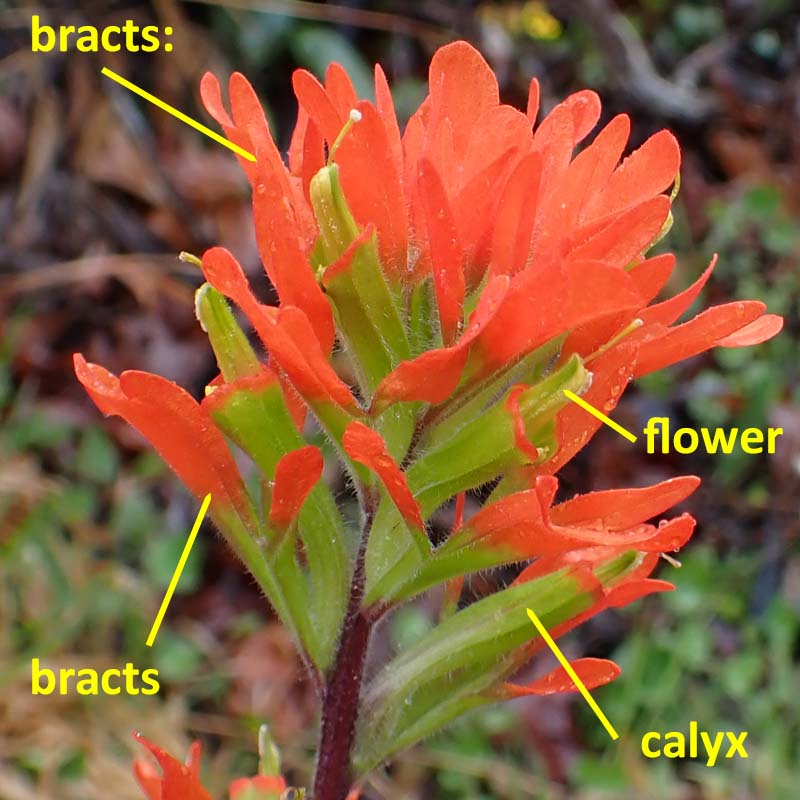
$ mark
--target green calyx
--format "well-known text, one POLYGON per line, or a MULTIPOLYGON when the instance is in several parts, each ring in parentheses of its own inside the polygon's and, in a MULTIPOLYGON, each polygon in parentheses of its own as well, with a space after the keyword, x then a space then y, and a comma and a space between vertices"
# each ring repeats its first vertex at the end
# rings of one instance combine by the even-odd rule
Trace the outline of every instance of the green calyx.
MULTIPOLYGON (((507 404, 507 390, 488 407, 474 407, 472 419, 463 421, 461 427, 447 426, 447 435, 431 435, 421 456, 407 469, 409 487, 417 498, 426 519, 438 507, 460 492, 476 488, 530 462, 530 456, 519 449, 515 433, 515 422, 507 404)), ((470 548, 455 550, 440 547, 431 557, 423 558, 413 544, 406 526, 390 506, 381 504, 367 554, 367 603, 396 601, 409 598, 447 579, 517 560, 517 556, 509 550, 470 548)), ((542 462, 554 454, 556 446, 554 418, 568 401, 562 390, 583 391, 591 378, 580 357, 574 356, 557 370, 520 393, 518 399, 519 414, 524 425, 526 437, 538 450, 542 462)))
MULTIPOLYGON (((431 437, 427 451, 408 471, 409 485, 419 500, 425 515, 459 492, 477 487, 530 460, 517 446, 513 419, 506 402, 508 395, 504 395, 500 400, 446 437, 431 437)), ((559 369, 538 383, 524 390, 518 397, 519 414, 524 424, 526 436, 540 451, 540 461, 552 455, 545 446, 550 432, 549 426, 556 414, 568 401, 563 393, 564 388, 581 393, 589 381, 589 373, 578 356, 573 356, 559 369)))
POLYGON ((353 241, 358 237, 360 230, 349 208, 343 193, 339 176, 339 168, 335 163, 321 168, 312 179, 310 185, 310 195, 315 214, 319 225, 321 254, 326 264, 331 264, 341 257, 353 241))
POLYGON ((358 772, 369 770, 398 750, 415 744, 467 710, 492 701, 490 689, 519 669, 529 658, 539 636, 527 617, 526 608, 533 608, 546 627, 551 630, 592 608, 598 601, 599 587, 608 588, 623 580, 637 565, 637 554, 630 552, 612 558, 593 570, 597 584, 588 583, 571 569, 566 568, 541 578, 518 584, 474 603, 452 615, 389 663, 365 688, 363 722, 359 729, 354 756, 354 766, 358 772))
POLYGON ((338 165, 332 164, 322 168, 311 180, 310 195, 320 232, 316 253, 322 282, 334 308, 338 328, 346 348, 351 353, 362 393, 369 398, 381 379, 402 361, 410 358, 410 347, 399 300, 387 282, 380 263, 375 235, 360 230, 350 210, 341 185, 338 165))
POLYGON ((247 338, 235 318, 225 298, 207 282, 195 292, 195 312, 200 325, 207 334, 215 354, 220 371, 226 382, 258 373, 261 369, 261 365, 247 338))
MULTIPOLYGON (((279 542, 266 542, 259 550, 268 557, 275 576, 279 578, 281 599, 274 603, 279 611, 281 605, 293 617, 306 651, 322 672, 330 666, 338 632, 345 609, 349 576, 351 544, 331 491, 319 481, 309 494, 300 512, 296 530, 304 545, 306 566, 297 563, 293 536, 279 542)), ((272 480, 279 460, 287 453, 302 447, 305 443, 289 413, 280 383, 275 379, 252 383, 248 381, 216 391, 224 393, 206 400, 213 422, 255 462, 267 482, 272 480)))

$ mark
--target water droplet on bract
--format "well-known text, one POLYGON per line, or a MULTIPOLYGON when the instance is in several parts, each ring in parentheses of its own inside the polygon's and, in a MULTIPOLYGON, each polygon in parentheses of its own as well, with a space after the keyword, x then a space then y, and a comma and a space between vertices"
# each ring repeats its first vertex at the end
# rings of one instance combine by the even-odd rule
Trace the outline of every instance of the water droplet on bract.
POLYGON ((262 195, 266 194, 266 185, 262 183, 258 183, 256 186, 256 190, 257 194, 262 195))

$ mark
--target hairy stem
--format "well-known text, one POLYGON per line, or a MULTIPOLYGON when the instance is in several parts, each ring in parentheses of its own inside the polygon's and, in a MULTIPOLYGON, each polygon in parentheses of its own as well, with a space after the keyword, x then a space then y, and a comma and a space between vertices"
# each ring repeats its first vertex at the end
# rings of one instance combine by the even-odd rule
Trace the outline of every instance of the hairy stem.
POLYGON ((364 526, 353 572, 349 600, 336 655, 323 698, 319 749, 314 779, 312 800, 345 800, 352 783, 350 758, 355 732, 365 662, 373 621, 361 609, 365 585, 365 552, 374 515, 373 504, 367 500, 364 526))

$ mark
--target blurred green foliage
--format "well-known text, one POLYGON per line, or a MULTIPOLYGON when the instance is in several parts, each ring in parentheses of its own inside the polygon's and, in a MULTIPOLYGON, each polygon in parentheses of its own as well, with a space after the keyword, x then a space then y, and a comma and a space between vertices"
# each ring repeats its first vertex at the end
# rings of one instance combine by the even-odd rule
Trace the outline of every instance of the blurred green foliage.
MULTIPOLYGON (((173 689, 190 705, 210 700, 220 703, 228 691, 224 674, 209 659, 200 640, 165 623, 152 650, 144 642, 185 540, 186 531, 165 529, 164 515, 154 502, 154 488, 166 480, 163 465, 148 454, 123 464, 123 457, 103 426, 83 424, 55 414, 35 397, 31 386, 13 386, 10 376, 13 335, 0 346, 0 490, 0 682, 0 693, 29 692, 30 659, 81 669, 88 665, 120 666, 130 660, 140 668, 156 667, 161 674, 162 695, 169 696, 173 689)), ((33 781, 55 757, 60 759, 59 777, 68 782, 85 778, 86 754, 66 741, 41 760, 36 749, 16 752, 13 764, 33 781)), ((196 546, 177 591, 185 593, 198 588, 205 554, 196 546)), ((129 700, 121 697, 120 703, 150 702, 154 711, 163 698, 129 700)), ((100 698, 81 698, 82 706, 104 707, 100 698)), ((131 735, 128 729, 117 731, 123 742, 131 735)))
MULTIPOLYGON (((282 66, 286 59, 291 63, 301 65, 323 80, 328 64, 336 62, 344 66, 353 81, 359 97, 374 100, 373 66, 360 49, 341 31, 331 26, 315 24, 289 16, 276 13, 264 13, 215 7, 212 14, 212 25, 217 32, 221 46, 236 67, 253 78, 275 66, 282 66)), ((427 91, 427 84, 415 76, 408 76, 393 82, 392 92, 398 117, 403 124, 421 102, 427 91)), ((277 95, 285 93, 286 69, 275 70, 280 82, 275 85, 277 95)), ((285 136, 289 130, 283 130, 279 133, 285 136)))

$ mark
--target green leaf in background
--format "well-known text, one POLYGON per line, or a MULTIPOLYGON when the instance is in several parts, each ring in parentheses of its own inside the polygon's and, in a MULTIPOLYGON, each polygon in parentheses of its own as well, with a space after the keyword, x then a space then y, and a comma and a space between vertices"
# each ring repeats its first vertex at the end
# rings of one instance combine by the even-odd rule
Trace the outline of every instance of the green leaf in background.
POLYGON ((736 700, 746 700, 748 695, 757 689, 763 675, 764 661, 762 655, 755 650, 745 650, 722 662, 720 670, 720 677, 721 687, 736 700))
POLYGON ((121 551, 132 556, 139 555, 153 536, 161 529, 163 521, 162 514, 156 509, 152 496, 145 492, 135 489, 127 492, 117 499, 112 508, 110 526, 117 538, 121 551))
POLYGON ((253 69, 263 69, 276 59, 284 49, 286 38, 297 23, 294 18, 281 14, 214 7, 214 26, 237 59, 243 59, 253 69))
POLYGON ((0 362, 0 409, 4 408, 10 400, 13 394, 10 370, 7 364, 3 362, 0 362))
POLYGON ((86 773, 86 753, 78 749, 71 749, 66 755, 60 764, 58 770, 58 774, 60 778, 66 781, 75 781, 84 777, 86 773))
POLYGON ((8 439, 12 450, 23 451, 30 448, 39 449, 54 448, 67 442, 72 435, 74 430, 73 425, 55 418, 43 410, 33 409, 23 418, 16 421, 14 425, 8 429, 8 439))
POLYGON ((152 665, 157 669, 162 680, 178 684, 196 680, 201 671, 203 656, 197 645, 190 639, 171 630, 162 628, 152 649, 152 665))
POLYGON ((98 504, 98 491, 92 486, 70 484, 63 487, 51 501, 51 506, 61 521, 68 525, 79 524, 85 522, 85 520, 93 518, 98 504))
MULTIPOLYGON (((185 535, 171 535, 159 533, 148 542, 144 551, 143 559, 145 568, 154 585, 166 589, 169 585, 186 543, 185 535)), ((198 538, 190 553, 176 588, 176 594, 187 594, 196 590, 201 583, 204 560, 204 549, 202 541, 198 538)))
POLYGON ((675 6, 673 13, 673 20, 674 28, 680 42, 687 47, 695 47, 720 35, 724 30, 725 22, 722 10, 713 4, 702 4, 680 3, 675 6))
POLYGON ((622 792, 627 788, 628 778, 625 770, 618 760, 610 761, 599 758, 593 755, 580 754, 572 770, 572 778, 577 785, 590 786, 597 791, 615 791, 615 797, 623 797, 622 792))
POLYGON ((79 476, 83 479, 104 485, 111 484, 115 479, 119 466, 119 457, 116 448, 104 431, 98 427, 90 427, 83 433, 77 453, 75 465, 79 476))
POLYGON ((163 461, 157 453, 148 450, 143 452, 137 456, 131 467, 132 474, 138 478, 145 480, 151 480, 162 479, 167 472, 167 468, 163 461))

